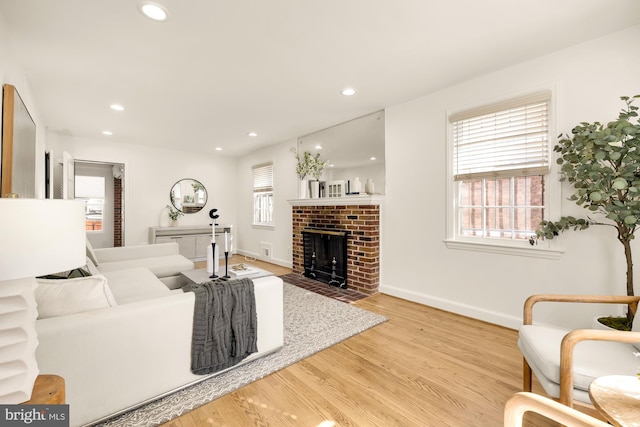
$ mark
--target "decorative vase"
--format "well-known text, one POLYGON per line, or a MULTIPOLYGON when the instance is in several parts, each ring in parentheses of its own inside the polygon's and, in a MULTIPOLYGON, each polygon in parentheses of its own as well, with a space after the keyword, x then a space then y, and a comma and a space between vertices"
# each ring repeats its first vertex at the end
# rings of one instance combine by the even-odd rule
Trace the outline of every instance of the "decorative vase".
POLYGON ((361 183, 359 179, 359 177, 355 177, 351 183, 351 193, 354 194, 359 194, 361 191, 361 183))
POLYGON ((178 221, 176 218, 175 220, 171 220, 170 222, 170 226, 173 227, 177 227, 178 225, 178 221))
POLYGON ((374 190, 374 184, 371 178, 368 178, 365 184, 365 192, 368 194, 373 194, 374 190))
POLYGON ((319 181, 315 180, 314 181, 310 181, 311 197, 312 198, 319 198, 319 181))
POLYGON ((308 190, 309 186, 309 182, 308 181, 304 179, 300 179, 299 182, 299 189, 298 198, 301 199, 306 199, 307 197, 308 190))

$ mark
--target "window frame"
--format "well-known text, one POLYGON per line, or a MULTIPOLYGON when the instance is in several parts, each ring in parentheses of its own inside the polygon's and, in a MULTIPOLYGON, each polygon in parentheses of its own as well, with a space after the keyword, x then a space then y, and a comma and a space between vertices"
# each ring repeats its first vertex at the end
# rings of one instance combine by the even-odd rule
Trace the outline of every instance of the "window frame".
MULTIPOLYGON (((531 94, 542 92, 549 92, 548 111, 548 144, 549 172, 545 175, 544 210, 543 219, 559 217, 561 205, 561 184, 559 178, 559 170, 555 161, 556 156, 552 149, 556 144, 554 139, 556 132, 557 91, 553 88, 543 88, 536 91, 481 103, 477 105, 446 112, 447 175, 446 184, 447 201, 446 206, 446 235, 444 241, 447 248, 473 251, 552 259, 558 259, 565 250, 559 247, 555 239, 538 241, 535 245, 531 245, 528 240, 507 239, 476 236, 463 236, 458 234, 459 226, 461 219, 459 215, 459 203, 460 189, 462 181, 456 181, 454 175, 454 135, 452 118, 466 111, 481 111, 494 105, 516 102, 520 99, 524 100, 531 94)), ((513 174, 512 176, 520 176, 520 174, 513 174)))
POLYGON ((262 228, 271 228, 275 227, 275 193, 274 189, 275 173, 274 162, 268 162, 255 165, 251 167, 252 175, 252 226, 262 228), (264 207, 258 207, 257 204, 258 200, 266 200, 268 205, 270 202, 269 222, 257 222, 258 210, 264 210, 264 207), (264 183, 267 185, 256 187, 256 172, 258 169, 270 167, 270 182, 264 183))

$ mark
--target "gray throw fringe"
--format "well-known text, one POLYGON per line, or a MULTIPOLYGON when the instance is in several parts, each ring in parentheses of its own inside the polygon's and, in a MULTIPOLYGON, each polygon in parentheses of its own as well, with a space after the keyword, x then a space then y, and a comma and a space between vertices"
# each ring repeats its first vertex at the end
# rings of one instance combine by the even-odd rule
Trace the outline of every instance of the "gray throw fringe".
POLYGON ((182 288, 185 292, 190 291, 195 293, 192 345, 192 352, 191 369, 194 374, 204 375, 216 372, 235 365, 251 354, 257 352, 257 320, 254 289, 254 285, 251 279, 245 278, 231 281, 211 281, 199 284, 188 284, 182 288))

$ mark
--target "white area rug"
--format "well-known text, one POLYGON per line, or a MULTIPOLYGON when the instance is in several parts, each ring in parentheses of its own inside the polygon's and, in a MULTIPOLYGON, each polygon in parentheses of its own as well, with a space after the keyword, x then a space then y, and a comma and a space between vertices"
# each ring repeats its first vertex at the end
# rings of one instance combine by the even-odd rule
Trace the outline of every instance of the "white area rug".
POLYGON ((278 351, 155 401, 100 424, 101 426, 120 427, 157 426, 253 382, 387 320, 385 317, 333 299, 284 283, 284 347, 278 351))

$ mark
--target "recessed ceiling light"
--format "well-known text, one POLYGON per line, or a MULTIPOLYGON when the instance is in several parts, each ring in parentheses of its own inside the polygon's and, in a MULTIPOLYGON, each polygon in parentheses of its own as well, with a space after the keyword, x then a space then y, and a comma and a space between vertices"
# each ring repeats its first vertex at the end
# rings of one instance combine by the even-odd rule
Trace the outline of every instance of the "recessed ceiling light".
POLYGON ((255 132, 249 132, 247 135, 251 137, 256 137, 258 134, 255 132))
POLYGON ((217 151, 221 151, 224 150, 220 147, 216 147, 215 150, 217 151))
POLYGON ((318 150, 321 150, 323 147, 319 144, 317 144, 314 148, 318 150))
POLYGON ((166 20, 168 16, 168 12, 164 7, 152 2, 146 2, 139 4, 139 9, 144 15, 153 20, 158 21, 162 21, 166 20))
POLYGON ((356 90, 352 88, 346 88, 341 91, 341 93, 342 95, 347 96, 352 96, 356 94, 356 90))
POLYGON ((336 166, 332 163, 330 163, 329 166, 330 167, 332 168, 336 166))
POLYGON ((373 160, 372 161, 377 159, 375 158, 377 157, 373 156, 369 158, 371 159, 369 160, 373 160))
POLYGON ((110 131, 104 130, 106 131, 102 131, 103 136, 104 135, 105 135, 109 136, 114 134, 110 131))
POLYGON ((112 109, 118 111, 123 111, 124 109, 124 107, 118 104, 113 104, 109 107, 112 109))

